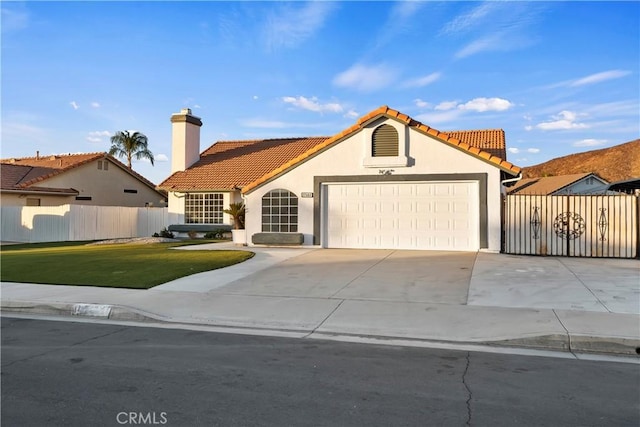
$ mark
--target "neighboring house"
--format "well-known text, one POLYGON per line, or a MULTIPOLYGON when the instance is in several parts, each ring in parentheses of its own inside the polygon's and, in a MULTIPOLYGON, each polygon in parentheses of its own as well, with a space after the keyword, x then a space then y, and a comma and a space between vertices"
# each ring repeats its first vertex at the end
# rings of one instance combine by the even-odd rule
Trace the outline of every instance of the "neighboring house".
POLYGON ((221 211, 232 202, 244 201, 246 205, 246 231, 248 244, 282 242, 282 237, 299 237, 302 244, 334 248, 367 248, 456 250, 473 251, 482 249, 499 252, 501 239, 501 181, 517 177, 521 169, 506 161, 504 131, 498 130, 440 132, 384 105, 361 118, 354 125, 331 137, 317 137, 217 142, 199 155, 199 129, 203 122, 187 109, 173 115, 172 175, 158 186, 169 193, 169 213, 178 215, 184 224, 230 224, 230 218, 221 211))
POLYGON ((39 152, 35 157, 4 159, 0 160, 1 181, 0 190, 0 203, 4 206, 14 205, 21 206, 54 206, 66 204, 76 204, 106 206, 144 207, 166 207, 166 195, 156 189, 155 185, 107 153, 96 153, 39 156, 39 152))
POLYGON ((555 176, 551 176, 536 178, 528 178, 520 180, 512 187, 508 189, 508 194, 533 195, 565 195, 590 194, 598 191, 609 183, 594 173, 583 173, 578 174, 555 176))

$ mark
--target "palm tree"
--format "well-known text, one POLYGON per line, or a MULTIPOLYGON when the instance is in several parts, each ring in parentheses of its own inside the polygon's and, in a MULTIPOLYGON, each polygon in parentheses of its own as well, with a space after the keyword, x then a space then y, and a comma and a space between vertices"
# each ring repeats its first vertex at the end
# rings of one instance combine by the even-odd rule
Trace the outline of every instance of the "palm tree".
POLYGON ((149 159, 152 165, 154 165, 154 157, 152 152, 148 148, 148 140, 147 136, 139 132, 135 132, 131 135, 129 131, 118 131, 115 135, 111 137, 111 147, 109 151, 110 155, 127 158, 127 165, 131 170, 132 166, 132 156, 139 160, 140 159, 145 158, 149 159))
POLYGON ((244 219, 245 221, 245 215, 246 211, 244 203, 239 202, 235 203, 231 203, 228 208, 223 210, 223 212, 228 214, 232 217, 234 224, 234 229, 238 230, 245 228, 244 219))

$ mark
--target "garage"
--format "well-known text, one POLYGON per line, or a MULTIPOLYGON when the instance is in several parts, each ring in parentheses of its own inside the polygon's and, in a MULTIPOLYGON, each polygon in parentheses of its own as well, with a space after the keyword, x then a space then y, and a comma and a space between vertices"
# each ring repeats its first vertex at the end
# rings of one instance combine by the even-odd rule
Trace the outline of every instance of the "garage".
POLYGON ((323 186, 324 223, 323 246, 331 248, 450 250, 455 251, 475 251, 479 249, 479 185, 477 181, 424 182, 410 182, 332 183, 323 186))

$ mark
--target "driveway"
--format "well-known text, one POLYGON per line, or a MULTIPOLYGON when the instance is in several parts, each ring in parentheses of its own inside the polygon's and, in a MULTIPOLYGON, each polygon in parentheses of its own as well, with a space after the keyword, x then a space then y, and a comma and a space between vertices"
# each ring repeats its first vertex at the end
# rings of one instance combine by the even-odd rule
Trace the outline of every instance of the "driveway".
MULTIPOLYGON (((292 248, 247 248, 256 253, 254 258, 230 267, 185 277, 151 289, 149 291, 176 291, 245 296, 425 303, 431 304, 540 309, 555 309, 609 313, 640 314, 640 264, 637 260, 520 256, 492 253, 427 251, 292 248)), ((238 249, 232 245, 214 244, 197 246, 186 246, 185 250, 214 249, 238 249)))
POLYGON ((455 304, 466 304, 473 265, 476 257, 475 253, 459 252, 375 250, 324 249, 310 251, 230 283, 213 291, 228 294, 264 296, 278 296, 369 300, 455 304))

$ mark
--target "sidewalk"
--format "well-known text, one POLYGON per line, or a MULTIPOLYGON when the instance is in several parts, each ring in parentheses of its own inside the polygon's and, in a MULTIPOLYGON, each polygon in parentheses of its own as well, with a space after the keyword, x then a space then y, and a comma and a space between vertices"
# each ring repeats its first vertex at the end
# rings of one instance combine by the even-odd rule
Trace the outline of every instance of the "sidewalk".
MULTIPOLYGON (((123 321, 170 322, 175 324, 204 325, 306 337, 343 339, 363 337, 384 340, 407 340, 517 347, 586 353, 634 355, 640 346, 640 263, 635 260, 596 260, 526 257, 481 253, 476 255, 470 277, 466 304, 452 303, 399 301, 392 299, 369 299, 345 292, 322 296, 261 294, 246 284, 266 273, 291 276, 302 260, 308 262, 322 255, 331 256, 330 250, 270 248, 251 248, 257 256, 233 267, 198 274, 147 290, 10 283, 1 283, 2 311, 50 315, 87 316, 123 321)), ((224 249, 226 245, 215 245, 209 249, 224 249)), ((291 277, 299 282, 301 277, 291 277)))

